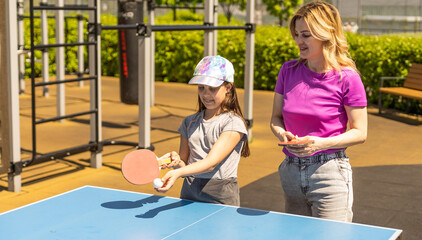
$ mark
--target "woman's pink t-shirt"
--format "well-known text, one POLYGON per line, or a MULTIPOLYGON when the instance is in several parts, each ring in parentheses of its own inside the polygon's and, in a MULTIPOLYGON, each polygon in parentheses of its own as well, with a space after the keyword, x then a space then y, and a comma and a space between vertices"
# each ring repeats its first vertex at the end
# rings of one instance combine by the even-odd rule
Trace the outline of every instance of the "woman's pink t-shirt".
MULTIPOLYGON (((335 136, 344 133, 347 128, 348 118, 344 106, 359 107, 363 107, 367 105, 366 95, 364 86, 358 73, 350 69, 342 69, 342 79, 339 74, 335 69, 326 73, 316 73, 307 68, 303 63, 296 66, 297 60, 294 60, 284 63, 279 73, 275 89, 276 93, 283 95, 284 103, 282 110, 286 130, 300 137, 306 136, 329 137, 335 136)), ((342 149, 331 149, 320 151, 313 154, 322 153, 332 153, 342 149)), ((283 152, 288 155, 294 157, 285 147, 283 152)))

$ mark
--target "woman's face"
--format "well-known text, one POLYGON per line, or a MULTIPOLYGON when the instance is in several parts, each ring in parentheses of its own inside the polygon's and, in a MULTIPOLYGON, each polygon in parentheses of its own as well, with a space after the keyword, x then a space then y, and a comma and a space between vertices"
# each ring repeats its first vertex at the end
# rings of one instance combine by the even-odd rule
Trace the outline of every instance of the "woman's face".
POLYGON ((313 60, 317 60, 323 58, 323 42, 313 37, 304 19, 302 18, 301 18, 296 20, 295 25, 295 35, 294 39, 300 50, 300 56, 302 59, 313 60))

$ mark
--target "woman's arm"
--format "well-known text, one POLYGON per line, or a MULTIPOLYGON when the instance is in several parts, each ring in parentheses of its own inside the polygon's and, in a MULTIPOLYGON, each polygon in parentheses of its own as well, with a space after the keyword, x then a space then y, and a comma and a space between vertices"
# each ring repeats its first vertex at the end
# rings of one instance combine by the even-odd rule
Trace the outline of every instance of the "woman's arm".
MULTIPOLYGON (((161 180, 165 183, 163 187, 157 189, 157 191, 162 192, 168 191, 179 177, 193 175, 211 171, 232 152, 235 147, 242 138, 244 134, 236 131, 227 131, 222 133, 213 146, 208 154, 203 160, 187 165, 184 167, 169 171, 161 180)), ((180 157, 183 159, 183 153, 185 152, 181 151, 180 157)), ((182 150, 182 144, 180 149, 182 150)))
POLYGON ((323 138, 311 136, 307 136, 298 139, 305 139, 314 140, 314 143, 309 144, 304 147, 287 147, 288 150, 293 154, 300 157, 308 156, 317 151, 329 149, 345 148, 351 146, 365 142, 367 135, 367 107, 354 107, 344 106, 347 113, 349 124, 349 130, 342 134, 333 137, 323 138))
POLYGON ((270 122, 270 127, 274 135, 281 141, 286 141, 290 140, 295 136, 290 132, 286 131, 285 128, 283 120, 282 109, 284 103, 283 100, 283 95, 276 93, 274 95, 273 103, 273 107, 272 114, 270 122))

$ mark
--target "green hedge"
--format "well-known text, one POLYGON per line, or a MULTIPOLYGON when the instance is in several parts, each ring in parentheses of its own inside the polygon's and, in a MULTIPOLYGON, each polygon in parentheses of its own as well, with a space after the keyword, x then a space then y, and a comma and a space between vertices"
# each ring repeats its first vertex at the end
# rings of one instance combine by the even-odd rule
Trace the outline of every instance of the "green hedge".
MULTIPOLYGON (((366 88, 369 103, 377 103, 378 97, 379 77, 384 76, 406 76, 411 63, 422 63, 422 34, 411 34, 372 36, 367 36, 348 33, 347 37, 350 48, 350 53, 360 71, 363 82, 366 88)), ((179 32, 156 32, 155 65, 157 81, 174 82, 187 82, 192 76, 194 68, 203 56, 203 31, 183 31, 179 32)), ((258 26, 255 35, 254 89, 273 90, 277 79, 278 72, 283 63, 289 60, 297 58, 299 51, 289 32, 286 28, 271 26, 258 26)), ((223 56, 232 61, 235 68, 235 84, 239 87, 243 87, 245 48, 245 31, 229 31, 218 31, 218 54, 223 56)), ((103 31, 101 35, 102 43, 102 74, 108 76, 118 76, 118 42, 117 31, 103 31)), ((172 15, 170 14, 156 18, 156 24, 199 24, 203 23, 202 16, 186 11, 177 11, 178 22, 172 22, 172 15)), ((66 49, 67 72, 77 71, 76 47, 66 49)), ((383 101, 385 107, 394 108, 404 110, 406 105, 401 98, 387 95, 383 101)), ((66 29, 67 42, 76 42, 76 21, 69 20, 66 29)), ((102 25, 113 25, 117 23, 116 17, 101 15, 102 25)), ((421 103, 411 100, 410 111, 421 115, 421 103)), ((55 75, 54 50, 50 50, 50 74, 55 75)), ((54 19, 50 19, 49 24, 50 43, 54 43, 54 19)), ((219 25, 228 25, 224 17, 219 17, 219 25)), ((40 74, 40 67, 37 63, 36 75, 40 74)), ((29 44, 29 34, 25 38, 28 48, 29 44)), ((41 58, 41 53, 37 52, 36 58, 41 58)), ((401 80, 392 84, 402 84, 401 80)), ((231 23, 237 25, 244 25, 241 23, 231 23)))
MULTIPOLYGON (((360 70, 363 82, 366 88, 368 99, 370 103, 377 103, 378 97, 379 80, 381 76, 407 76, 410 67, 412 63, 422 63, 422 34, 408 34, 394 35, 372 36, 365 36, 353 34, 348 34, 348 42, 350 46, 350 52, 357 65, 358 69, 360 70)), ((383 104, 385 107, 394 108, 402 110, 406 109, 406 102, 400 97, 389 95, 383 97, 383 104)), ((415 100, 410 100, 410 112, 422 114, 421 103, 415 100)), ((400 80, 398 81, 390 81, 386 82, 385 86, 389 86, 402 85, 404 81, 400 80)))
MULTIPOLYGON (((119 64, 118 59, 119 55, 118 50, 118 38, 117 31, 104 31, 101 35, 101 42, 102 74, 106 76, 119 76, 119 64)), ((65 48, 65 69, 67 73, 76 73, 78 68, 77 55, 77 46, 65 48)), ((68 18, 65 22, 65 42, 70 43, 77 42, 77 20, 73 18, 68 18)), ((48 18, 48 43, 53 45, 56 41, 55 36, 55 18, 48 18)), ((56 71, 55 56, 55 48, 49 48, 49 69, 50 75, 54 76, 56 71)), ((34 20, 34 44, 36 45, 41 44, 41 39, 40 20, 39 18, 34 20)), ((25 29, 24 34, 25 48, 30 49, 30 23, 28 18, 24 18, 24 25, 25 29)), ((101 15, 101 23, 104 25, 117 25, 117 19, 115 16, 107 15, 101 15)), ((41 63, 36 61, 35 66, 35 77, 41 76, 41 63)), ((88 47, 84 47, 84 64, 86 70, 88 67, 88 47)), ((26 77, 30 77, 30 63, 26 62, 26 69, 25 73, 26 77)), ((42 51, 35 51, 35 59, 40 61, 42 57, 42 51)), ((86 25, 86 19, 85 21, 83 33, 87 32, 86 25)), ((87 36, 85 33, 85 37, 84 41, 87 41, 87 36)))

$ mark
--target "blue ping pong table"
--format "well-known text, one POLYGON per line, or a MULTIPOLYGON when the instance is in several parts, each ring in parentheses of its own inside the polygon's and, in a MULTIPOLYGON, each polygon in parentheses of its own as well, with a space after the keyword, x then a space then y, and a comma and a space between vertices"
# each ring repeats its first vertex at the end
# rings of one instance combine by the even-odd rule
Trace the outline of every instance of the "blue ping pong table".
POLYGON ((111 189, 90 186, 86 186, 0 214, 0 239, 40 239, 44 240, 53 239, 77 239, 81 240, 92 239, 99 240, 109 239, 116 240, 121 239, 125 240, 140 239, 152 240, 157 239, 193 239, 198 240, 215 239, 310 239, 339 240, 356 239, 360 240, 395 239, 399 238, 402 231, 394 229, 358 224, 354 224, 286 214, 245 208, 188 201, 175 198, 111 189))

